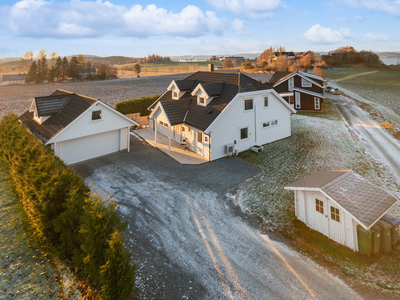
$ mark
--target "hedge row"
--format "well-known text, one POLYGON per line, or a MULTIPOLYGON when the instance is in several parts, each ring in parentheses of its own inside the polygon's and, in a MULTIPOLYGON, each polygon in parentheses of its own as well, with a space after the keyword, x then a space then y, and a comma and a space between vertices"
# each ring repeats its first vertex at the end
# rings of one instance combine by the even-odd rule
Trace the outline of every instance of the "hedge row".
POLYGON ((130 264, 130 254, 124 249, 123 232, 126 226, 115 212, 116 206, 115 202, 109 199, 103 200, 100 194, 90 194, 90 189, 85 185, 83 179, 65 165, 59 158, 54 155, 52 150, 33 137, 19 121, 16 115, 10 115, 4 117, 0 124, 0 162, 5 168, 9 176, 12 187, 20 198, 36 239, 44 246, 54 250, 77 270, 78 275, 83 277, 100 291, 100 299, 128 299, 132 293, 135 280, 135 267, 130 264))
POLYGON ((156 94, 152 96, 138 98, 134 99, 131 98, 127 100, 123 101, 117 103, 115 107, 116 110, 123 114, 140 113, 142 117, 143 116, 147 116, 151 113, 147 109, 150 105, 154 103, 161 95, 160 94, 156 94))

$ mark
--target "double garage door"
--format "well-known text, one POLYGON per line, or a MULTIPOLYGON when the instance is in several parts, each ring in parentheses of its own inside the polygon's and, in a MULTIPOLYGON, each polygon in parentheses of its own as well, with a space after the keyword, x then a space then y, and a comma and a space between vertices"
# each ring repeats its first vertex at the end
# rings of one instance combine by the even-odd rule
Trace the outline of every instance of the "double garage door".
POLYGON ((104 155, 119 151, 120 149, 120 130, 111 131, 103 133, 80 138, 70 140, 61 142, 58 145, 59 148, 58 155, 66 164, 71 164, 79 162, 104 155))

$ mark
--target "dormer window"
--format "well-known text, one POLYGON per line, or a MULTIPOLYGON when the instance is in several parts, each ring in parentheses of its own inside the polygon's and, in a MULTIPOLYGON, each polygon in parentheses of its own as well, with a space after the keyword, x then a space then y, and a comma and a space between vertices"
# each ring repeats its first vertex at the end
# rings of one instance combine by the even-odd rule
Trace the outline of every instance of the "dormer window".
POLYGON ((206 104, 206 99, 203 97, 198 97, 198 103, 204 105, 206 104))
POLYGON ((173 99, 179 99, 179 93, 176 91, 174 91, 172 95, 173 99))

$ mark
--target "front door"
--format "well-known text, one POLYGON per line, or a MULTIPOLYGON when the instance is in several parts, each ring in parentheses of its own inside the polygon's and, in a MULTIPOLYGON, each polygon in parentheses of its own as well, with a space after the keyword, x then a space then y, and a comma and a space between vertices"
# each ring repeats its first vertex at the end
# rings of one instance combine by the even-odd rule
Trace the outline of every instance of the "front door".
POLYGON ((203 155, 203 141, 204 137, 203 136, 203 132, 199 131, 197 131, 196 134, 196 139, 195 146, 196 144, 195 151, 195 152, 200 154, 203 155))

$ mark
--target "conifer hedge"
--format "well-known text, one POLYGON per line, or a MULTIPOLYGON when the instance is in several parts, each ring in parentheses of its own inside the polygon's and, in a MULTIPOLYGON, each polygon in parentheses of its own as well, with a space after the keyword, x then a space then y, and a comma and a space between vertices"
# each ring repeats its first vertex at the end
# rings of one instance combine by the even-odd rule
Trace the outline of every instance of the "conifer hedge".
POLYGON ((130 255, 124 247, 123 232, 126 226, 115 212, 116 206, 115 202, 105 198, 98 194, 92 194, 80 176, 66 166, 59 158, 55 156, 52 150, 34 137, 27 130, 19 121, 17 115, 9 115, 4 117, 0 123, 0 162, 8 173, 11 185, 20 198, 36 239, 43 245, 54 250, 69 263, 77 268, 78 275, 82 276, 101 291, 100 298, 105 299, 128 299, 132 293, 135 280, 135 266, 131 265, 130 255))
POLYGON ((147 116, 151 113, 146 109, 157 100, 161 95, 160 94, 156 94, 152 96, 147 96, 135 99, 131 98, 127 100, 123 101, 117 103, 115 107, 116 110, 123 114, 140 113, 142 117, 143 116, 147 116))

